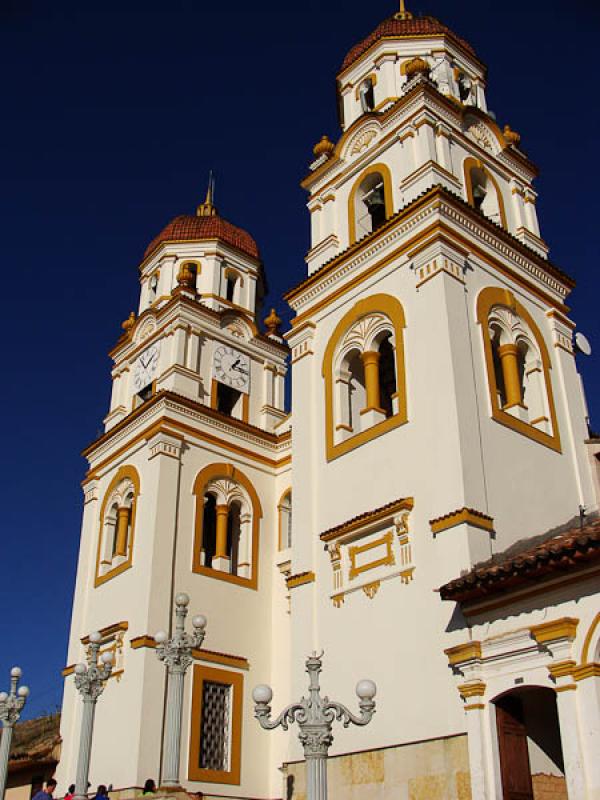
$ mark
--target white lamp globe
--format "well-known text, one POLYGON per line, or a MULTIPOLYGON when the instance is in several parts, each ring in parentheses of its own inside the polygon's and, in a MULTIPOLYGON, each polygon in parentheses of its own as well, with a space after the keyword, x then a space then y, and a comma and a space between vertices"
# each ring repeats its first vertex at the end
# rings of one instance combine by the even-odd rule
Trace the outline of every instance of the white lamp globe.
POLYGON ((86 665, 83 663, 77 663, 74 668, 74 672, 78 675, 82 675, 86 673, 87 669, 86 665))
POLYGON ((101 634, 97 631, 93 631, 89 636, 89 640, 90 642, 95 644, 100 642, 102 637, 101 638, 101 634))
POLYGON ((28 686, 24 685, 20 687, 19 688, 17 692, 17 693, 19 697, 26 698, 30 695, 30 690, 28 686))
POLYGON ((201 614, 197 614, 192 619, 192 623, 193 627, 201 630, 205 629, 207 624, 207 617, 201 614))
POLYGON ((22 675, 22 671, 20 667, 16 666, 12 668, 10 673, 12 678, 20 678, 22 675))
POLYGON ((4 691, 2 692, 0 692, 0 703, 4 703, 8 698, 8 694, 4 691))
POLYGON ((101 655, 101 659, 102 663, 106 665, 114 663, 113 662, 113 656, 112 652, 105 652, 101 655))
POLYGON ((164 631, 161 630, 156 633, 154 637, 155 642, 159 645, 161 645, 165 643, 168 639, 168 634, 164 631))
POLYGON ((363 679, 357 683, 356 688, 356 693, 361 700, 371 700, 375 697, 377 689, 375 683, 371 680, 367 679, 363 679))
POLYGON ((273 696, 273 692, 270 686, 266 685, 258 685, 254 688, 252 696, 255 703, 269 704, 273 696))
POLYGON ((175 600, 176 605, 187 607, 190 601, 189 595, 185 593, 180 593, 176 595, 175 600))

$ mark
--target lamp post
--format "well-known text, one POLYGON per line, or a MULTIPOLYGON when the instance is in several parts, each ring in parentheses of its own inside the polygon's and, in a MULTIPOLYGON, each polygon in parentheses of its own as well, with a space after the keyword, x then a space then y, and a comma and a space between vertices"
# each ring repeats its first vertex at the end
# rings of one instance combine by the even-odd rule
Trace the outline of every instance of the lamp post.
POLYGON ((75 800, 85 800, 87 794, 94 719, 97 700, 104 690, 104 686, 112 671, 113 654, 109 652, 103 653, 99 661, 98 657, 101 640, 100 632, 92 632, 89 637, 89 643, 87 655, 87 663, 78 663, 75 667, 75 685, 82 697, 83 707, 76 777, 75 800))
POLYGON ((11 681, 9 693, 0 691, 0 719, 2 723, 2 735, 0 745, 0 800, 3 800, 5 791, 8 768, 8 763, 14 726, 19 719, 29 693, 29 688, 25 686, 17 686, 23 670, 16 666, 11 669, 11 681))
POLYGON ((179 774, 184 681, 187 670, 193 661, 192 650, 200 648, 204 639, 207 620, 203 615, 197 615, 192 618, 193 632, 189 634, 185 632, 185 620, 188 613, 189 595, 180 592, 175 598, 175 612, 176 618, 175 631, 171 639, 165 631, 159 631, 155 635, 157 657, 167 666, 167 694, 161 777, 161 787, 179 787, 179 774))
POLYGON ((303 746, 307 767, 307 800, 327 800, 327 760, 328 750, 333 740, 332 728, 334 720, 343 721, 344 728, 352 724, 360 726, 368 725, 375 711, 376 684, 370 680, 360 680, 355 688, 359 699, 360 716, 356 716, 342 704, 320 696, 319 675, 322 669, 322 654, 313 653, 306 661, 306 670, 309 675, 309 696, 296 703, 287 706, 275 720, 270 719, 271 709, 270 705, 273 695, 272 689, 265 685, 259 685, 254 689, 255 715, 264 729, 271 730, 280 726, 286 731, 290 723, 297 722, 299 727, 299 739, 303 746))

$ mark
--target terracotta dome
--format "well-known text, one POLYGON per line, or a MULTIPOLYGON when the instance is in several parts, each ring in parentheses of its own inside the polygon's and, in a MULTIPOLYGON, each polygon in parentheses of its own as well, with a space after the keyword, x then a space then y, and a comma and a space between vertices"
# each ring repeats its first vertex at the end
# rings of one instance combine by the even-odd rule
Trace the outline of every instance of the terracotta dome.
POLYGON ((180 215, 173 219, 150 243, 145 251, 144 258, 148 258, 161 243, 173 241, 199 241, 216 239, 220 240, 243 253, 255 259, 260 259, 258 246, 252 236, 244 230, 232 224, 215 213, 211 216, 180 215))
POLYGON ((408 15, 401 19, 399 15, 388 18, 381 23, 371 34, 351 49, 347 54, 340 68, 340 72, 346 69, 357 60, 374 44, 381 39, 390 37, 406 37, 445 36, 452 39, 476 58, 475 50, 469 44, 454 33, 446 26, 435 18, 430 16, 414 17, 408 15))

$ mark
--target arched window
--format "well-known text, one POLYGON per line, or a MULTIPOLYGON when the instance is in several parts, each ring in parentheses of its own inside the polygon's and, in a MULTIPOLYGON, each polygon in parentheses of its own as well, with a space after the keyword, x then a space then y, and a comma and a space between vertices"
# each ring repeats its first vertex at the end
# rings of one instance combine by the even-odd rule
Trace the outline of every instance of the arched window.
POLYGON ((201 471, 196 479, 193 490, 196 497, 196 525, 192 568, 194 572, 230 581, 253 588, 257 587, 259 522, 262 515, 260 503, 253 486, 243 473, 228 464, 214 464, 201 471))
POLYGON ((474 158, 467 158, 464 163, 465 185, 469 204, 480 211, 492 221, 506 228, 507 226, 503 200, 499 186, 487 168, 478 160, 474 158))
POLYGON ((393 213, 393 206, 391 182, 391 175, 387 165, 379 164, 371 167, 359 177, 349 195, 349 228, 351 244, 378 229, 393 213))
POLYGON ((101 508, 100 519, 100 531, 97 558, 95 584, 97 586, 132 566, 132 561, 135 517, 137 500, 139 493, 139 475, 133 467, 128 466, 120 469, 107 489, 101 508))
POLYGON ((278 505, 279 519, 279 550, 288 549, 292 544, 292 493, 290 488, 282 496, 278 505))
POLYGON ((359 87, 359 97, 362 111, 365 113, 373 111, 375 107, 374 88, 373 78, 369 77, 362 81, 359 87))
POLYGON ((330 460, 407 421, 403 344, 404 315, 401 304, 393 297, 386 295, 375 295, 356 304, 339 322, 327 346, 323 363, 323 373, 326 391, 326 430, 327 458, 330 460))
POLYGON ((560 441, 557 425, 550 375, 551 365, 547 348, 540 331, 532 317, 509 290, 489 287, 480 293, 477 303, 477 318, 482 327, 483 339, 492 412, 492 418, 556 450, 560 450, 560 441))
POLYGON ((240 289, 243 284, 243 280, 240 274, 229 267, 224 271, 224 280, 223 295, 226 300, 232 303, 240 305, 240 289))

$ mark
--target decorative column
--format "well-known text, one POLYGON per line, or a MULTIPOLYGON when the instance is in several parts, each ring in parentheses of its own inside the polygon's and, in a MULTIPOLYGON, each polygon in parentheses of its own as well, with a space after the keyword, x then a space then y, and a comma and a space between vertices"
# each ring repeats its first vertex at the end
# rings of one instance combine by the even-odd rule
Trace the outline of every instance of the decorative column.
POLYGON ((130 515, 130 509, 127 507, 119 507, 117 510, 117 528, 115 554, 118 556, 127 556, 127 547, 128 531, 130 515))
POLYGON ((297 722, 299 727, 299 739, 303 746, 307 771, 307 800, 327 800, 327 762, 328 750, 333 740, 332 728, 334 720, 343 721, 344 728, 352 724, 363 726, 369 723, 375 711, 375 703, 376 685, 370 680, 360 680, 356 687, 356 692, 359 698, 360 717, 354 715, 343 705, 320 695, 319 676, 322 669, 322 654, 313 653, 306 661, 306 670, 309 675, 309 697, 286 707, 274 721, 270 719, 271 709, 270 705, 273 695, 272 689, 265 685, 259 685, 254 689, 255 715, 264 729, 271 730, 280 726, 286 731, 290 723, 297 722))
POLYGON ((521 384, 518 367, 518 347, 514 344, 510 343, 499 346, 498 353, 500 358, 506 394, 506 402, 504 409, 522 405, 522 399, 521 384))
POLYGON ((583 800, 587 797, 586 784, 582 760, 582 751, 577 710, 577 685, 573 682, 572 670, 575 665, 573 661, 564 661, 552 665, 549 670, 556 683, 556 697, 565 775, 569 800, 583 800))
POLYGON ((203 615, 197 615, 192 618, 193 631, 192 635, 185 633, 185 620, 188 613, 189 595, 180 592, 175 599, 175 611, 176 619, 174 635, 170 639, 165 631, 158 631, 154 638, 157 644, 156 652, 158 659, 167 666, 167 696, 164 731, 162 768, 160 784, 164 787, 180 787, 179 775, 181 740, 181 729, 185 675, 193 660, 192 650, 200 648, 204 639, 207 620, 203 615))
POLYGON ((380 358, 379 351, 365 351, 361 353, 361 357, 364 369, 366 393, 366 407, 364 411, 376 410, 381 412, 380 403, 379 362, 380 358))
POLYGON ((103 652, 98 665, 98 656, 100 647, 101 637, 100 632, 93 632, 89 637, 89 643, 87 657, 87 665, 81 662, 75 666, 75 685, 82 697, 83 705, 75 788, 74 800, 85 800, 87 796, 88 783, 94 721, 96 704, 112 671, 113 656, 111 652, 103 652))
POLYGON ((229 508, 227 504, 218 504, 215 509, 216 513, 216 546, 215 553, 212 564, 213 568, 224 571, 228 571, 230 560, 227 553, 227 533, 229 508))
POLYGON ((581 725, 580 731, 586 781, 589 796, 589 800, 600 800, 600 760, 598 756, 600 749, 600 665, 593 664, 584 664, 576 668, 574 675, 577 682, 577 696, 581 725))
POLYGON ((0 720, 2 724, 2 735, 0 743, 0 800, 4 800, 10 751, 14 726, 19 719, 29 693, 29 688, 25 686, 18 687, 18 683, 23 671, 19 667, 15 666, 11 670, 10 692, 0 692, 0 720))
POLYGON ((487 800, 488 796, 486 785, 484 717, 486 707, 483 698, 487 685, 481 681, 474 681, 459 687, 459 691, 464 702, 464 709, 466 713, 468 749, 471 781, 471 792, 473 800, 487 800))

